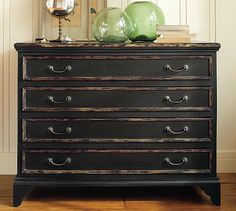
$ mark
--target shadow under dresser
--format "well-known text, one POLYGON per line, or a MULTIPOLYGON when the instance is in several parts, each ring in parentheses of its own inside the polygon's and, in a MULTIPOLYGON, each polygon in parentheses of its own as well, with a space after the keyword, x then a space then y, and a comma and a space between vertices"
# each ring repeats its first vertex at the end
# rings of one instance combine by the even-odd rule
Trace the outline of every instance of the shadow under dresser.
POLYGON ((43 186, 54 187, 58 186, 79 187, 118 187, 199 186, 209 195, 215 205, 220 205, 220 183, 216 173, 216 54, 220 47, 218 43, 155 44, 157 43, 118 44, 79 43, 73 44, 48 44, 18 43, 14 45, 18 52, 18 169, 14 184, 13 204, 18 207, 25 196, 35 187, 43 186))

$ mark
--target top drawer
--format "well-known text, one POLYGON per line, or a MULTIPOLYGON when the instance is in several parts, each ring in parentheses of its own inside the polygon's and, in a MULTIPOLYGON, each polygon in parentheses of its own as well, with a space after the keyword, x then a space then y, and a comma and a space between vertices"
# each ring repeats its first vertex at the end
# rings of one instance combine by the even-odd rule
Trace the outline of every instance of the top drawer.
POLYGON ((23 56, 23 79, 36 81, 45 80, 43 81, 52 80, 80 80, 103 81, 125 81, 138 80, 142 81, 161 80, 209 80, 212 76, 213 61, 211 56, 23 56))

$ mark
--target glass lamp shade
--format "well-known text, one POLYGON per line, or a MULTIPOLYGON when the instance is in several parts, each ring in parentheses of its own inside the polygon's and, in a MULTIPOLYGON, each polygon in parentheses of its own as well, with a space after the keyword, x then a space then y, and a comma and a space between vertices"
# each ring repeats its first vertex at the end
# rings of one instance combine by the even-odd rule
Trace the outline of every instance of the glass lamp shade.
POLYGON ((75 6, 75 0, 46 0, 46 8, 49 13, 54 16, 59 17, 64 17, 72 13, 75 6))
POLYGON ((112 8, 106 8, 100 11, 97 15, 94 22, 93 31, 94 36, 97 41, 104 43, 122 43, 127 41, 128 40, 133 28, 131 19, 127 16, 125 12, 118 8, 110 7, 112 8))
POLYGON ((164 25, 165 23, 165 18, 163 13, 161 9, 155 4, 151 2, 147 1, 137 1, 139 2, 134 2, 129 5, 125 10, 127 14, 131 19, 133 24, 133 28, 132 32, 129 37, 130 40, 135 41, 152 41, 156 40, 157 36, 157 24, 164 25))

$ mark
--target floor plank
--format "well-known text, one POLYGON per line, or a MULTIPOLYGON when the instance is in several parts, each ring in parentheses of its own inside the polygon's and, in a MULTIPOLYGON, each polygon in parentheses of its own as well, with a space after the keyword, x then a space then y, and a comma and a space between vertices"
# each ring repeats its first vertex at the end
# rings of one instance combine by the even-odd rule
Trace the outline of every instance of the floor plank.
POLYGON ((182 196, 182 197, 161 198, 151 199, 128 199, 125 201, 125 205, 128 211, 129 210, 136 210, 134 209, 145 207, 146 210, 172 210, 170 209, 177 210, 191 210, 191 211, 195 209, 200 210, 226 210, 228 209, 232 211, 236 210, 236 196, 223 196, 222 199, 222 203, 221 207, 217 207, 213 205, 208 197, 204 196, 200 198, 190 198, 182 196))
POLYGON ((219 174, 219 175, 221 183, 225 184, 226 183, 236 183, 236 174, 232 174, 223 173, 219 174))
MULTIPOLYGON (((236 174, 221 174, 220 176, 222 184, 222 203, 221 207, 217 207, 212 204, 209 197, 202 191, 198 188, 184 187, 180 188, 174 187, 147 188, 117 189, 106 189, 108 188, 92 189, 80 188, 79 190, 75 188, 55 188, 51 189, 47 188, 37 188, 24 200, 21 206, 16 209, 18 210, 33 211, 45 209, 54 211, 70 211, 74 210, 79 211, 184 211, 188 210, 195 211, 199 210, 208 211, 232 211, 236 210, 236 174)), ((17 210, 12 207, 12 192, 13 176, 0 176, 0 211, 4 211, 17 210)))
POLYGON ((228 184, 229 183, 224 184, 224 182, 221 186, 221 195, 228 196, 236 196, 236 183, 232 184, 234 183, 228 184))
MULTIPOLYGON (((108 200, 107 199, 101 200, 79 199, 81 198, 72 199, 64 198, 66 199, 50 198, 46 199, 48 200, 42 199, 44 200, 40 199, 29 197, 31 198, 27 198, 23 201, 21 206, 16 209, 19 210, 23 210, 27 211, 40 210, 44 209, 49 210, 82 210, 101 211, 99 210, 110 211, 124 211, 125 209, 124 205, 123 200, 118 199, 108 200)), ((13 210, 12 203, 12 197, 0 197, 0 210, 13 210)))
POLYGON ((14 177, 12 176, 0 176, 0 197, 2 196, 6 197, 4 196, 12 196, 12 186, 14 177))

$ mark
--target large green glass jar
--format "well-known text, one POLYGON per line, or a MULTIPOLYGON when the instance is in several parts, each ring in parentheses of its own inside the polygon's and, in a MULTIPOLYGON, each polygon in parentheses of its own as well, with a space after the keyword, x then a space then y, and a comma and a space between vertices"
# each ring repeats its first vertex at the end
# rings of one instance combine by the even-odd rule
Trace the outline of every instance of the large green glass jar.
POLYGON ((119 8, 111 7, 110 8, 106 8, 100 11, 97 15, 94 22, 93 31, 94 36, 97 41, 104 43, 122 43, 127 41, 128 40, 133 28, 131 19, 127 15, 126 13, 119 8))
POLYGON ((165 23, 165 18, 163 13, 161 9, 155 4, 151 2, 147 1, 137 1, 139 2, 134 2, 127 6, 126 10, 125 10, 127 14, 131 19, 133 23, 133 28, 132 32, 129 37, 130 40, 135 41, 152 41, 156 40, 157 36, 157 24, 164 25, 165 23))

